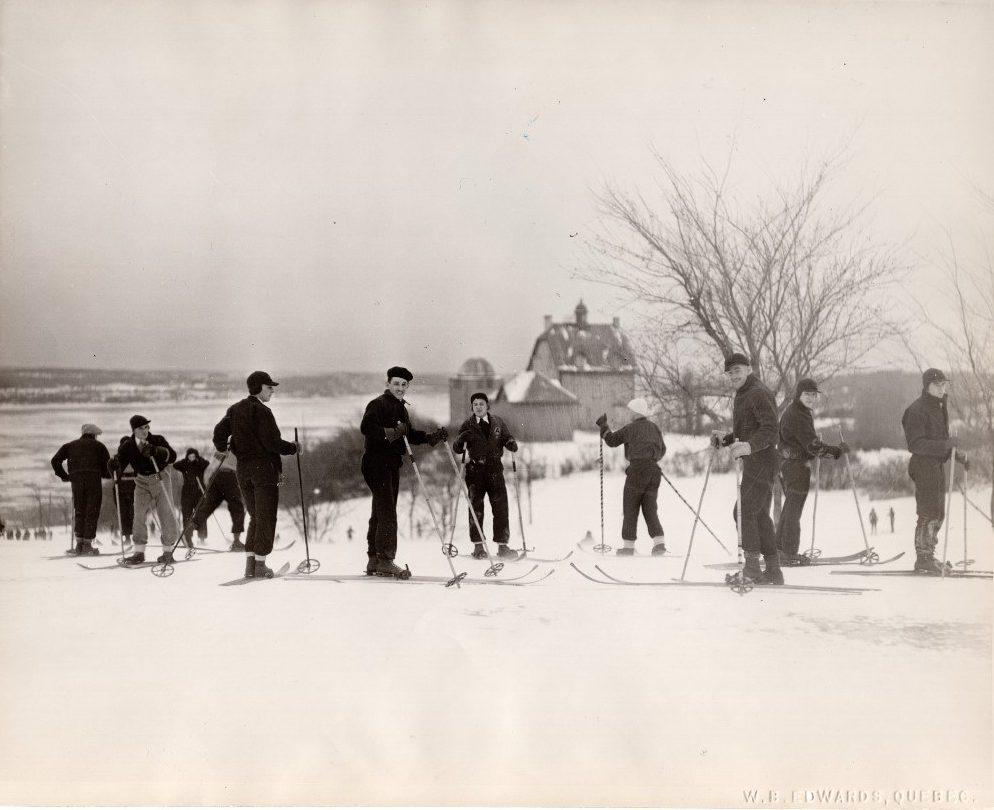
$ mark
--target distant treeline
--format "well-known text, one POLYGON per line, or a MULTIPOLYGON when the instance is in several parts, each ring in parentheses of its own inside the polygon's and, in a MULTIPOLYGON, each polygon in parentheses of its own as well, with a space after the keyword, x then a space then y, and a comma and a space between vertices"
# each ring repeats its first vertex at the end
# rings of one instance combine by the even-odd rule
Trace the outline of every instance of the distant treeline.
MULTIPOLYGON (((244 392, 245 375, 196 370, 155 370, 145 371, 101 369, 55 368, 1 368, 0 373, 0 404, 51 404, 81 402, 115 402, 204 399, 238 395, 244 392)), ((376 392, 385 385, 383 373, 337 371, 324 374, 277 376, 283 392, 290 396, 341 396, 376 392)), ((447 386, 447 376, 443 374, 418 376, 419 387, 447 386)))

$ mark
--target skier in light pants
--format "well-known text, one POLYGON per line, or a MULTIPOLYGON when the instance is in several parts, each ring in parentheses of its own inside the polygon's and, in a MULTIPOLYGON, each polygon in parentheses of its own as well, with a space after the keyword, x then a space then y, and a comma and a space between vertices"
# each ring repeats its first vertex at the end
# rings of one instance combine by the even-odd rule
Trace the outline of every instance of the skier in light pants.
POLYGON ((139 414, 130 418, 132 435, 121 440, 117 454, 111 461, 111 469, 115 471, 130 465, 136 470, 134 501, 133 554, 123 559, 126 565, 144 563, 148 534, 146 521, 148 513, 154 510, 161 528, 163 552, 158 558, 158 562, 173 562, 172 548, 178 537, 178 528, 171 502, 162 478, 165 467, 176 460, 177 455, 164 437, 150 433, 149 420, 139 414))

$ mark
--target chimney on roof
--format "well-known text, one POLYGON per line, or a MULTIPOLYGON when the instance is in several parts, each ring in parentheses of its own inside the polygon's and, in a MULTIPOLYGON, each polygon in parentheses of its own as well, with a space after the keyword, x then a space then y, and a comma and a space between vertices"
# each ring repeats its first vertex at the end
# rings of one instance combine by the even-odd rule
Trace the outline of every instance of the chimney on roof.
POLYGON ((577 327, 583 329, 587 328, 587 320, 588 310, 581 298, 575 310, 575 315, 577 327))
POLYGON ((552 315, 544 315, 544 327, 546 331, 551 328, 553 324, 553 319, 552 315))
POLYGON ((618 328, 620 328, 620 317, 616 316, 614 316, 612 320, 613 326, 613 327, 618 328))

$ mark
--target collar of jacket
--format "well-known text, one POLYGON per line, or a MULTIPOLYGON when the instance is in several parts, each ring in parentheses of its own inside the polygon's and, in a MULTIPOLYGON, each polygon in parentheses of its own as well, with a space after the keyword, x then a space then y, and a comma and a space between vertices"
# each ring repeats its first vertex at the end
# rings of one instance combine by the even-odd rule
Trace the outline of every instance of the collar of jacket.
POLYGON ((923 388, 921 397, 926 403, 930 404, 934 407, 945 407, 948 395, 946 395, 940 398, 933 395, 928 392, 927 388, 923 388))
POLYGON ((758 383, 758 379, 754 373, 750 373, 741 387, 736 392, 736 396, 746 393, 758 383))
POLYGON ((389 389, 385 389, 381 396, 388 402, 393 402, 405 407, 410 404, 406 397, 403 399, 397 399, 389 389))

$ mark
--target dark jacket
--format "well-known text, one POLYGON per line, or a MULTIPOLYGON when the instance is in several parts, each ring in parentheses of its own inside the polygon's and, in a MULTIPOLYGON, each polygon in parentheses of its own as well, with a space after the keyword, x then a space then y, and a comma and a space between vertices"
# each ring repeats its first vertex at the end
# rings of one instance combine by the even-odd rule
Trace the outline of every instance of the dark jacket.
POLYGON ((924 389, 921 396, 906 409, 902 418, 902 423, 908 448, 912 455, 938 463, 942 463, 949 459, 951 451, 948 441, 949 437, 947 404, 945 396, 941 399, 934 397, 924 389))
POLYGON ((223 419, 214 427, 213 442, 216 449, 222 452, 228 449, 230 436, 230 450, 240 462, 255 459, 264 459, 270 461, 278 472, 282 471, 281 455, 292 455, 296 453, 296 444, 283 440, 274 416, 269 407, 255 396, 251 395, 229 407, 223 419))
POLYGON ((625 457, 630 463, 647 462, 656 463, 665 455, 666 449, 662 434, 659 428, 645 417, 639 417, 617 431, 611 431, 606 424, 601 428, 601 435, 608 446, 615 447, 624 444, 624 451, 625 457))
POLYGON ((169 464, 175 461, 178 456, 163 436, 149 433, 146 446, 150 451, 150 455, 144 455, 138 447, 133 435, 123 437, 119 446, 115 459, 121 468, 131 465, 137 474, 146 476, 156 474, 156 465, 160 472, 169 464), (153 465, 152 455, 156 459, 153 465))
POLYGON ((86 473, 97 473, 103 478, 110 478, 108 463, 110 458, 108 448, 90 434, 85 434, 79 438, 63 445, 51 459, 51 463, 56 475, 64 481, 70 481, 73 477, 86 473), (62 465, 68 459, 68 475, 62 465))
POLYGON ((385 428, 395 428, 398 421, 403 423, 408 427, 407 438, 411 445, 424 444, 428 442, 427 434, 412 427, 405 402, 397 399, 388 389, 383 394, 368 403, 359 428, 365 439, 364 460, 371 463, 384 463, 400 468, 406 450, 403 437, 391 441, 387 440, 384 432, 385 428))
POLYGON ((210 463, 198 454, 193 460, 188 460, 189 450, 185 456, 174 463, 173 467, 183 475, 183 494, 201 494, 201 488, 204 483, 204 472, 210 463))
POLYGON ((489 429, 485 429, 473 414, 461 424, 457 438, 453 443, 453 449, 458 454, 468 450, 470 463, 483 464, 489 466, 501 466, 501 460, 505 446, 513 452, 517 450, 517 444, 506 423, 494 414, 488 414, 489 429))
POLYGON ((753 454, 776 446, 779 428, 774 399, 770 391, 754 374, 750 374, 741 388, 736 391, 733 407, 733 435, 739 441, 747 441, 751 446, 753 454))

